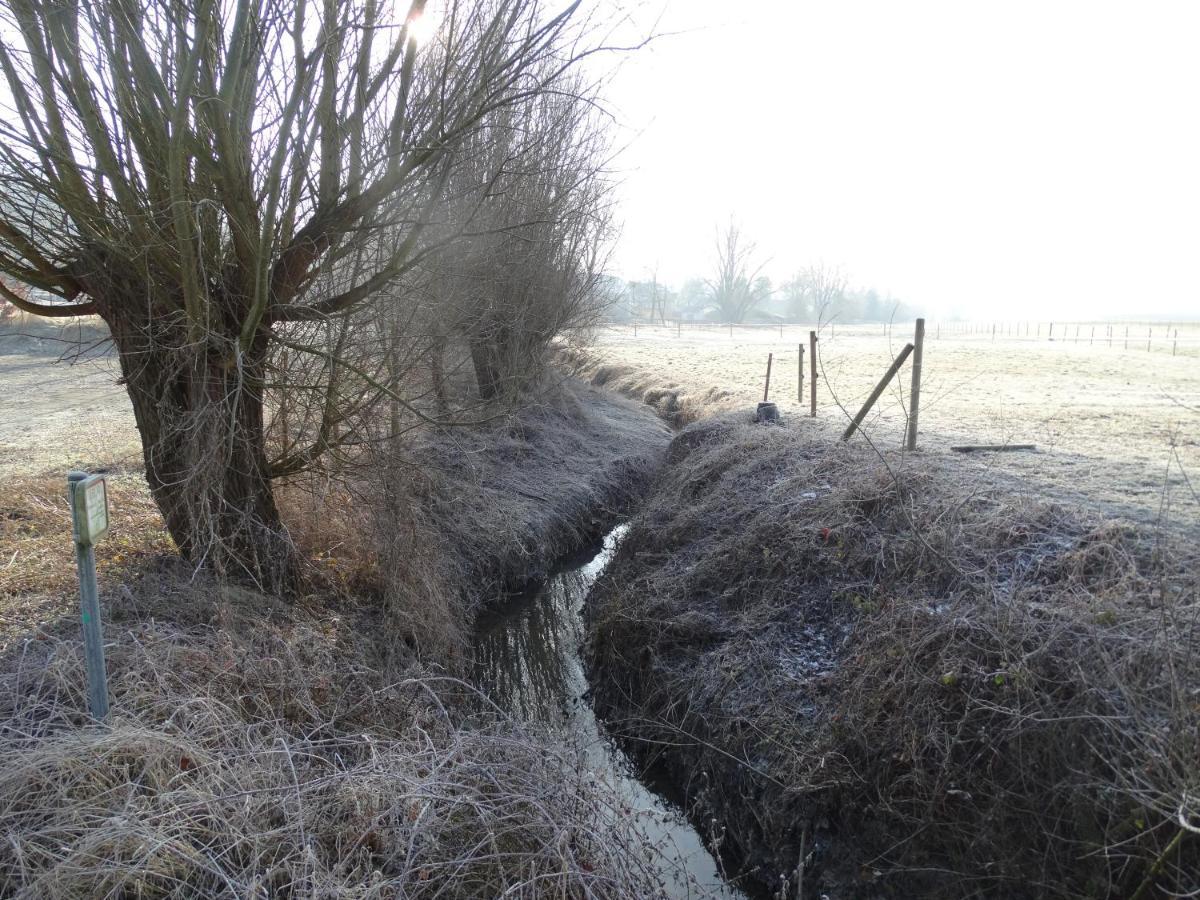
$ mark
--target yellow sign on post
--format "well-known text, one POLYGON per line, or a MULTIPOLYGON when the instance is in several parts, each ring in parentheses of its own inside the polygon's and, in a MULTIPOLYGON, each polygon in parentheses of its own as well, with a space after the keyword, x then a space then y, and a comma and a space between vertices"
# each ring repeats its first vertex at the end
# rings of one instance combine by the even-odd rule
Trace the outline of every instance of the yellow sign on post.
POLYGON ((88 545, 96 543, 108 533, 108 507, 106 481, 103 475, 90 475, 76 483, 74 488, 75 510, 74 520, 75 539, 78 543, 88 545))

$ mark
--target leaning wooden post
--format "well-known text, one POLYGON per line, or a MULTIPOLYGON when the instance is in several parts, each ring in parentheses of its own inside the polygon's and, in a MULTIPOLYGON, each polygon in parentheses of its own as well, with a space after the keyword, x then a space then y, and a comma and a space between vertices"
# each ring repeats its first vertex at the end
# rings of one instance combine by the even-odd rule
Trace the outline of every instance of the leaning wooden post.
POLYGON ((914 351, 914 344, 908 343, 901 351, 854 418, 848 426, 842 436, 842 441, 847 441, 860 426, 868 413, 883 392, 890 381, 896 374, 908 357, 914 351))
POLYGON ((810 332, 810 386, 811 402, 810 417, 816 417, 817 413, 817 334, 815 330, 810 332))
POLYGON ((924 318, 918 318, 916 322, 913 345, 912 363, 912 375, 910 393, 910 407, 906 445, 907 450, 912 451, 916 449, 918 425, 920 390, 925 322, 924 318))
POLYGON ((769 352, 764 391, 763 401, 765 404, 768 400, 773 354, 769 352))
POLYGON ((801 342, 798 346, 798 386, 797 403, 802 405, 803 401, 804 360, 804 346, 801 342))

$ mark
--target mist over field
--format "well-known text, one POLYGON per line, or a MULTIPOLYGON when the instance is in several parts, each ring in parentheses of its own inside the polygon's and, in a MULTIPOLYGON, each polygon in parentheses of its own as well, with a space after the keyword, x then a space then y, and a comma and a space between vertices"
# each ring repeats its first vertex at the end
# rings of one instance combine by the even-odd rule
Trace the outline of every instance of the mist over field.
POLYGON ((876 0, 782 4, 760 0, 734 4, 702 1, 637 7, 638 22, 652 22, 663 37, 621 67, 607 93, 630 144, 620 160, 623 233, 616 256, 617 275, 634 281, 658 280, 678 290, 695 277, 709 277, 715 233, 733 215, 758 249, 766 273, 778 287, 803 268, 822 263, 844 269, 852 286, 901 299, 921 314, 940 317, 1101 319, 1200 316, 1200 281, 1192 264, 1200 233, 1194 211, 1200 203, 1200 122, 1186 111, 1194 105, 1200 62, 1189 46, 1200 25, 1200 9, 1187 2, 1159 2, 1138 6, 1089 2, 977 4, 947 2, 891 3, 876 0))

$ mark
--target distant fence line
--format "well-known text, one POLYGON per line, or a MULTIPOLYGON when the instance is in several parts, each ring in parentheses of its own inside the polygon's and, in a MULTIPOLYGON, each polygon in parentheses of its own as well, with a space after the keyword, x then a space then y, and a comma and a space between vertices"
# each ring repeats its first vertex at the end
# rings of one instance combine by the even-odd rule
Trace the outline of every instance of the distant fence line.
MULTIPOLYGON (((935 341, 945 338, 964 339, 1038 341, 1190 356, 1200 355, 1200 322, 1151 322, 996 320, 987 321, 927 320, 926 339, 935 341)), ((890 337, 897 328, 901 334, 910 332, 913 324, 906 319, 885 323, 810 323, 788 322, 725 323, 702 320, 605 320, 594 327, 639 336, 683 336, 684 332, 725 333, 732 339, 742 335, 777 333, 781 340, 789 333, 806 333, 817 329, 824 340, 835 340, 840 334, 845 337, 865 337, 873 334, 890 337)))

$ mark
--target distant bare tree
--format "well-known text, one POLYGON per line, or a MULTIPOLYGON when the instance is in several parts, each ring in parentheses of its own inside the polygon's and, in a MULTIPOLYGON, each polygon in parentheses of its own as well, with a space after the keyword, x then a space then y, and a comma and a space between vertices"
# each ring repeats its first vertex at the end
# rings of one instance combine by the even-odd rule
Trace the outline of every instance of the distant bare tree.
POLYGON ((707 282, 711 300, 725 322, 742 322, 747 314, 764 301, 769 294, 769 282, 759 276, 766 262, 757 260, 755 243, 744 238, 738 225, 732 219, 724 230, 717 233, 715 273, 707 282))
POLYGON ((398 284, 470 226, 438 222, 459 151, 502 109, 555 89, 584 51, 578 0, 556 14, 536 0, 445 0, 434 38, 422 45, 415 25, 425 13, 425 0, 399 6, 372 0, 93 0, 11 0, 0 14, 0 60, 9 99, 0 127, 0 271, 59 299, 37 302, 0 285, 0 296, 27 313, 54 318, 97 314, 110 326, 143 443, 147 480, 174 540, 185 557, 274 586, 293 572, 294 550, 281 523, 271 488, 271 475, 298 470, 337 444, 344 416, 375 396, 403 402, 396 370, 360 371, 347 349, 364 337, 379 344, 386 335, 375 323, 398 284), (263 420, 272 392, 289 391, 294 373, 305 372, 310 392, 324 398, 312 428, 284 430, 312 440, 271 460, 263 420), (367 398, 345 394, 349 376, 372 387, 367 398))
POLYGON ((828 265, 822 261, 801 270, 793 279, 794 289, 804 298, 809 314, 822 322, 837 314, 839 304, 846 294, 848 279, 840 267, 828 265))

